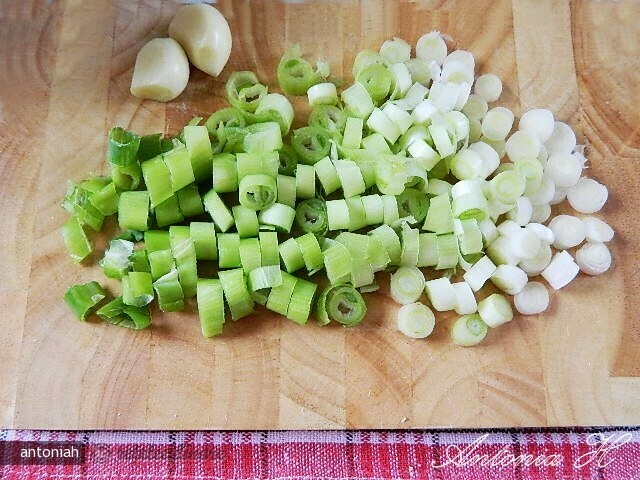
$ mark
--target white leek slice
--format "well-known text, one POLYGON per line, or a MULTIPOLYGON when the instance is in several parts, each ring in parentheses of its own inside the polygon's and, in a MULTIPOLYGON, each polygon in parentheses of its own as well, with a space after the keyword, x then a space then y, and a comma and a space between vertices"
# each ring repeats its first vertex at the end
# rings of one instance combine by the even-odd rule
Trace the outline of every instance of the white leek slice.
POLYGON ((585 232, 587 241, 594 242, 608 242, 612 240, 614 236, 614 231, 607 223, 596 217, 586 217, 582 219, 585 226, 585 232))
POLYGON ((532 214, 531 221, 538 223, 544 223, 550 218, 551 214, 551 206, 548 204, 542 204, 540 205, 534 205, 532 210, 532 214))
POLYGON ((553 245, 556 248, 562 250, 574 247, 578 245, 584 241, 586 237, 585 226, 581 219, 568 215, 558 215, 549 222, 549 228, 553 231, 555 238, 553 245))
POLYGON ((544 170, 545 176, 552 180, 558 187, 571 187, 577 184, 581 176, 583 167, 577 158, 570 154, 562 153, 560 154, 552 154, 548 159, 544 170))
POLYGON ((551 135, 549 139, 544 143, 550 155, 557 154, 570 154, 576 148, 576 136, 572 129, 565 123, 556 121, 551 135))
POLYGON ((524 113, 521 117, 518 126, 519 130, 532 132, 537 135, 541 142, 547 142, 553 133, 554 127, 554 117, 551 111, 544 109, 533 109, 524 113))
POLYGON ((496 141, 505 139, 513 126, 514 114, 509 110, 503 107, 496 107, 490 110, 489 110, 482 120, 482 135, 488 139, 496 141))
POLYGON ((524 158, 537 158, 540 152, 541 144, 539 137, 534 133, 527 131, 515 131, 507 140, 505 146, 507 156, 514 162, 524 158))
POLYGON ((524 315, 533 315, 543 313, 548 307, 550 302, 548 290, 541 282, 529 282, 519 293, 514 296, 514 304, 518 312, 524 315))
POLYGON ((599 275, 610 269, 612 262, 611 254, 608 248, 604 243, 594 242, 588 242, 576 251, 576 262, 582 271, 589 275, 599 275))
POLYGON ((418 40, 415 47, 416 57, 424 61, 428 64, 433 61, 438 65, 442 65, 447 54, 447 46, 440 32, 437 31, 433 31, 421 36, 418 40))
POLYGON ((467 282, 463 280, 463 282, 452 283, 456 298, 456 305, 455 309, 456 313, 463 315, 475 313, 477 310, 477 303, 473 291, 467 282))
POLYGON ((449 279, 445 277, 425 282, 425 290, 431 304, 438 311, 446 311, 453 310, 456 306, 457 299, 456 298, 455 291, 449 279))
POLYGON ((474 292, 479 291, 494 273, 497 268, 496 266, 488 256, 483 256, 469 269, 466 272, 463 276, 464 280, 467 282, 474 292))
POLYGON ((478 303, 478 312, 482 320, 490 327, 494 328, 510 321, 513 319, 513 312, 510 304, 504 296, 500 294, 493 294, 478 303))
POLYGON ((553 244, 555 240, 555 235, 553 231, 548 227, 542 224, 533 222, 528 224, 525 228, 535 233, 539 238, 543 242, 549 245, 553 244))
POLYGON ((425 281, 423 273, 416 267, 401 266, 396 272, 391 275, 390 282, 390 293, 392 298, 398 303, 404 305, 416 302, 421 296, 424 289, 425 281))
POLYGON ((517 265, 531 277, 538 275, 547 267, 551 261, 553 254, 551 247, 547 243, 542 243, 536 256, 531 259, 523 259, 517 265))
POLYGON ((510 295, 514 295, 520 292, 528 282, 528 276, 523 270, 516 266, 510 265, 499 265, 491 277, 492 283, 506 293, 510 295))
POLYGON ((476 79, 475 83, 474 92, 484 98, 488 103, 495 102, 500 97, 503 87, 502 82, 498 76, 489 73, 481 75, 476 79))
POLYGON ((516 206, 507 213, 507 218, 517 223, 518 225, 523 226, 527 225, 531 220, 533 213, 533 207, 529 198, 527 197, 519 197, 516 201, 516 206))
POLYGON ((567 199, 572 208, 579 212, 588 214, 597 212, 602 209, 608 198, 608 190, 606 186, 590 178, 580 178, 576 185, 569 188, 567 192, 567 199))
POLYGON ((427 306, 421 303, 413 303, 401 307, 398 312, 397 322, 398 328, 403 334, 411 338, 419 339, 428 337, 432 333, 435 326, 435 315, 427 306))
POLYGON ((510 236, 512 250, 521 259, 531 259, 536 257, 541 245, 541 239, 535 232, 527 228, 521 228, 510 236))
POLYGON ((543 270, 541 274, 554 290, 559 290, 568 284, 578 275, 580 268, 571 255, 565 250, 564 250, 554 255, 549 265, 543 270))

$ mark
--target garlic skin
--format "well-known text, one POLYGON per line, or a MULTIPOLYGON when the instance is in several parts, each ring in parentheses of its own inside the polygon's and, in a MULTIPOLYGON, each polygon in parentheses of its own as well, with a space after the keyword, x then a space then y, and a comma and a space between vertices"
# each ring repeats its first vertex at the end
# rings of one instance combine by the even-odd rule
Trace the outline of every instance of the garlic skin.
POLYGON ((150 41, 142 47, 137 56, 134 68, 130 90, 131 94, 139 98, 167 102, 174 99, 182 93, 186 87, 189 77, 189 64, 185 53, 180 45, 174 40, 170 38, 157 38, 150 41))
POLYGON ((212 76, 217 76, 221 73, 229 58, 232 46, 231 32, 225 17, 213 6, 206 4, 188 4, 180 7, 169 25, 169 36, 178 42, 184 49, 191 63, 199 69, 212 76))

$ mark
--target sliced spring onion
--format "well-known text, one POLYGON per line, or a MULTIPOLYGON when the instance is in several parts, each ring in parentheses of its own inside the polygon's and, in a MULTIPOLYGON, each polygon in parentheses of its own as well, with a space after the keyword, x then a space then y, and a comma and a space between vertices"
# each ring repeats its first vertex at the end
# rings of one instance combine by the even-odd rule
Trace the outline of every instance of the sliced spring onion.
POLYGON ((515 255, 522 259, 530 260, 536 257, 540 248, 541 242, 540 236, 534 231, 528 228, 520 228, 509 236, 511 243, 511 248, 515 255))
POLYGON ((419 250, 417 267, 434 267, 438 264, 437 235, 434 233, 421 233, 419 237, 419 250))
POLYGON ((396 272, 391 275, 390 284, 390 293, 392 298, 398 303, 404 305, 416 302, 420 297, 424 290, 425 281, 424 276, 420 270, 416 267, 401 266, 396 272))
POLYGON ((139 330, 147 328, 151 325, 151 318, 148 306, 140 307, 131 306, 125 304, 122 297, 118 297, 101 307, 96 313, 100 317, 110 324, 115 325, 134 330, 139 330))
POLYGON ((314 166, 316 175, 322 186, 325 194, 329 195, 340 188, 340 182, 335 165, 328 156, 317 162, 314 166))
POLYGON ((240 249, 240 236, 236 233, 222 233, 217 235, 218 263, 220 268, 236 268, 241 266, 240 249))
POLYGON ((241 238, 239 244, 239 254, 242 267, 246 274, 256 269, 261 267, 261 257, 260 244, 258 238, 241 238))
POLYGON ((212 147, 207 128, 206 126, 188 125, 183 128, 183 136, 186 148, 189 154, 191 165, 196 183, 211 178, 212 172, 212 147))
POLYGON ((120 127, 115 127, 110 130, 108 137, 108 143, 107 158, 110 164, 118 166, 128 166, 137 162, 137 155, 140 144, 140 136, 137 135, 120 127))
POLYGON ((453 310, 456 305, 456 299, 455 292, 449 279, 444 277, 438 279, 427 281, 425 284, 425 291, 433 307, 438 311, 444 311, 453 310))
POLYGON ((552 133, 548 140, 544 143, 550 155, 557 154, 569 154, 576 148, 576 136, 570 126, 563 122, 555 121, 552 133))
POLYGON ((82 225, 77 217, 73 216, 62 226, 62 234, 65 245, 69 254, 74 262, 80 262, 92 253, 92 247, 85 233, 82 225))
POLYGON ((294 208, 296 203, 296 178, 283 175, 279 175, 276 177, 277 195, 277 202, 294 208))
POLYGON ((172 269, 171 271, 154 281, 153 286, 158 299, 159 308, 163 311, 178 311, 184 309, 184 295, 182 287, 179 281, 177 269, 172 269))
POLYGON ((478 222, 474 219, 463 220, 455 219, 454 222, 454 232, 457 237, 461 255, 468 255, 481 253, 483 249, 483 244, 482 233, 478 225, 478 222))
POLYGON ((196 295, 197 272, 196 257, 196 253, 193 241, 190 235, 190 228, 187 226, 174 226, 169 227, 170 243, 172 252, 178 272, 179 280, 183 290, 185 298, 189 298, 196 295))
MULTIPOLYGON (((266 152, 278 150, 283 146, 281 130, 280 124, 276 122, 265 122, 250 125, 245 129, 243 141, 242 145, 245 152, 266 152)), ((277 153, 274 152, 274 157, 278 157, 277 153)))
POLYGON ((614 236, 614 231, 607 223, 596 217, 586 217, 582 219, 585 226, 585 232, 587 241, 592 242, 608 242, 612 240, 614 236))
POLYGON ((242 205, 237 205, 232 208, 232 213, 234 218, 236 229, 240 238, 255 237, 258 235, 259 227, 257 214, 256 214, 255 210, 248 208, 242 205))
POLYGON ((349 219, 349 212, 346 201, 343 199, 338 200, 331 200, 326 202, 327 217, 329 230, 345 230, 349 229, 350 222, 349 219))
POLYGON ((238 187, 238 178, 236 160, 234 155, 227 153, 222 153, 214 156, 212 162, 212 168, 213 190, 218 193, 235 192, 238 187))
POLYGON ((149 206, 149 193, 146 191, 128 191, 121 193, 118 206, 118 222, 121 229, 131 229, 140 231, 144 231, 148 229, 149 206))
POLYGON ((451 173, 460 180, 471 179, 477 178, 481 176, 483 167, 483 159, 478 153, 473 150, 467 149, 462 149, 451 159, 451 173))
POLYGON ((295 216, 295 210, 289 206, 278 203, 274 203, 274 204, 260 212, 258 217, 259 223, 263 226, 267 226, 274 227, 276 230, 284 232, 290 232, 295 216))
POLYGON ((510 304, 506 298, 503 295, 495 293, 478 302, 478 312, 482 320, 490 327, 494 328, 510 321, 513 319, 513 312, 510 304))
POLYGON ((248 286, 251 292, 254 292, 273 288, 281 285, 283 281, 281 271, 278 265, 270 265, 266 266, 263 266, 250 271, 248 278, 248 286))
POLYGON ((531 221, 537 223, 544 223, 550 218, 551 214, 551 206, 548 204, 543 204, 541 205, 534 205, 532 209, 532 214, 531 221))
POLYGON ((464 315, 458 318, 453 324, 451 332, 451 337, 454 344, 465 347, 474 346, 480 343, 485 338, 488 331, 487 325, 477 313, 472 315, 464 315))
POLYGON ((325 235, 328 229, 327 211, 325 201, 318 199, 309 199, 301 202, 296 209, 296 223, 303 232, 310 232, 317 235, 325 235))
POLYGON ((170 248, 165 250, 160 250, 148 251, 148 259, 150 267, 150 271, 153 281, 157 280, 170 272, 175 268, 175 265, 170 248))
POLYGON ((465 281, 452 284, 456 298, 456 305, 455 309, 456 313, 463 315, 472 314, 477 311, 477 304, 474 293, 469 284, 465 281))
POLYGON ((375 108, 374 102, 370 94, 362 83, 357 82, 341 92, 341 96, 346 108, 350 115, 359 118, 367 118, 375 108))
POLYGON ((453 268, 457 266, 459 258, 459 251, 458 240, 454 234, 445 234, 441 235, 438 235, 436 239, 436 247, 438 258, 438 262, 435 267, 437 270, 453 268))
POLYGON ((498 265, 502 264, 517 265, 521 259, 514 253, 511 243, 511 239, 507 236, 501 235, 491 243, 486 250, 486 253, 493 262, 498 265))
POLYGON ((497 267, 491 278, 492 283, 506 293, 510 295, 515 295, 521 291, 527 283, 528 279, 527 275, 523 270, 516 266, 503 264, 497 267))
POLYGON ((147 188, 151 202, 151 207, 155 207, 163 202, 173 195, 174 191, 172 187, 170 171, 161 155, 154 158, 143 162, 141 166, 145 184, 147 188))
POLYGON ((225 320, 223 289, 220 280, 216 279, 198 279, 197 286, 197 298, 198 312, 200 320, 202 335, 206 337, 210 337, 221 334, 225 320))
POLYGON ((320 105, 334 105, 338 102, 337 92, 335 84, 328 82, 327 82, 314 85, 307 90, 307 94, 309 105, 313 106, 320 105))
POLYGON ((131 264, 131 270, 138 272, 145 272, 150 273, 150 266, 147 253, 145 249, 141 249, 133 251, 130 258, 131 264))
POLYGON ((612 263, 612 259, 610 251, 604 243, 596 242, 587 242, 576 251, 575 258, 576 262, 580 268, 580 270, 589 275, 598 275, 602 274, 610 269, 612 263))
POLYGON ((297 154, 291 145, 285 145, 278 151, 279 158, 279 162, 278 173, 282 175, 290 176, 294 175, 299 160, 297 154))
MULTIPOLYGON (((410 216, 414 218, 417 224, 423 222, 427 215, 427 212, 429 208, 429 201, 426 194, 415 189, 407 188, 402 194, 397 197, 398 208, 400 217, 405 217, 410 216)), ((382 223, 382 220, 381 220, 373 223, 382 223)))
POLYGON ((349 218, 349 230, 352 231, 359 230, 367 225, 366 217, 366 213, 360 196, 356 196, 354 197, 348 198, 345 200, 347 207, 349 218))
POLYGON ((204 209, 197 185, 190 185, 178 191, 175 195, 177 198, 180 211, 184 217, 198 216, 204 213, 204 209))
POLYGON ((227 302, 233 320, 237 320, 254 312, 254 302, 246 286, 243 270, 239 268, 237 269, 220 271, 218 275, 223 288, 224 296, 227 302))
POLYGON ((328 131, 318 127, 309 126, 294 130, 292 142, 292 146, 299 157, 302 164, 313 165, 328 155, 330 148, 330 137, 328 131))
POLYGON ((433 140, 435 148, 441 158, 443 158, 453 154, 455 151, 455 147, 449 136, 449 134, 445 128, 439 125, 432 124, 428 128, 430 134, 433 140))
POLYGON ((428 211, 422 229, 430 231, 439 234, 449 233, 453 231, 453 217, 450 199, 448 194, 442 194, 431 198, 428 211))
POLYGON ((258 237, 260 242, 261 258, 261 266, 268 266, 279 265, 278 237, 276 232, 259 232, 258 237))
POLYGON ((585 240, 586 236, 585 226, 581 219, 570 215, 558 215, 551 220, 548 225, 555 235, 553 246, 559 250, 563 250, 577 246, 585 240))
POLYGON ((355 162, 344 160, 335 160, 334 163, 343 192, 345 198, 349 198, 364 192, 366 188, 360 169, 355 162))
POLYGON ((94 193, 86 188, 87 183, 83 182, 84 186, 70 183, 62 205, 65 210, 77 217, 80 222, 87 225, 95 231, 100 231, 102 227, 104 216, 99 210, 94 207, 90 201, 91 197, 94 193))
POLYGON ((280 314, 286 316, 292 298, 293 292, 298 281, 298 279, 286 272, 281 272, 281 276, 282 280, 281 284, 271 288, 266 305, 268 309, 280 314))
MULTIPOLYGON (((401 233, 402 245, 400 265, 408 267, 414 267, 418 264, 419 249, 420 245, 419 240, 419 233, 418 229, 411 228, 407 225, 403 224, 401 233)), ((456 261, 457 259, 457 253, 456 255, 456 261)))
POLYGON ((566 250, 556 253, 549 264, 541 273, 541 274, 554 290, 558 290, 562 288, 572 281, 576 277, 580 270, 579 266, 574 260, 572 256, 566 250))
POLYGON ((107 277, 121 279, 125 273, 129 270, 132 265, 130 258, 134 249, 134 243, 130 241, 119 239, 115 239, 110 241, 109 247, 105 252, 104 258, 99 262, 103 268, 103 272, 107 277))
POLYGON ((234 225, 234 219, 231 213, 214 189, 212 189, 204 195, 203 202, 205 210, 209 213, 215 224, 221 232, 225 232, 234 225))
POLYGON ((184 220, 184 216, 180 210, 178 198, 174 195, 161 203, 154 208, 154 212, 156 223, 158 227, 163 227, 174 224, 180 223, 184 220))
POLYGON ((267 92, 267 88, 260 83, 255 73, 248 71, 237 71, 232 73, 227 81, 225 88, 228 101, 232 106, 248 112, 254 112, 267 92))
POLYGON ((418 339, 427 337, 432 333, 435 326, 435 316, 432 311, 425 305, 421 303, 412 303, 403 305, 399 310, 397 317, 397 324, 399 331, 408 337, 418 339))
POLYGON ((97 282, 93 281, 87 283, 74 285, 65 291, 64 299, 68 306, 77 318, 84 321, 86 317, 95 311, 95 310, 106 297, 106 292, 97 282))
POLYGON ((367 225, 377 225, 383 223, 384 219, 384 208, 382 198, 380 195, 374 194, 361 197, 361 198, 365 212, 365 216, 367 225))
POLYGON ((94 193, 89 198, 90 203, 104 216, 108 216, 117 212, 118 206, 119 194, 114 183, 110 182, 94 193))
POLYGON ((567 194, 567 199, 572 208, 578 212, 587 214, 594 213, 602 209, 608 198, 608 190, 606 186, 590 178, 583 177, 573 186, 568 189, 567 194))
POLYGON ((304 260, 304 263, 310 275, 311 275, 323 268, 324 263, 322 251, 317 239, 313 233, 309 232, 295 239, 298 244, 301 253, 304 260))
POLYGON ((535 233, 539 238, 543 242, 550 245, 554 243, 555 239, 555 235, 552 230, 548 227, 539 223, 532 222, 532 223, 527 224, 525 228, 535 233))
POLYGON ((474 292, 478 292, 491 277, 495 272, 497 268, 496 266, 488 256, 484 256, 474 263, 471 268, 466 271, 463 277, 466 282, 467 282, 474 292))
POLYGON ((168 152, 164 153, 162 157, 165 164, 169 172, 172 191, 174 193, 190 184, 194 182, 195 178, 191 163, 189 151, 181 144, 179 144, 168 152))
POLYGON ((502 107, 496 107, 489 110, 482 120, 482 132, 483 136, 490 140, 497 141, 504 140, 513 126, 514 116, 512 112, 506 108, 502 107))
POLYGON ((355 288, 350 285, 334 285, 326 288, 319 297, 317 304, 317 318, 319 323, 323 325, 327 324, 331 321, 335 321, 345 326, 349 327, 357 325, 363 321, 367 311, 366 304, 362 296, 355 288))
POLYGON ((293 95, 305 95, 308 90, 314 85, 321 82, 327 75, 319 69, 315 71, 309 62, 301 56, 301 51, 299 46, 294 46, 284 54, 279 63, 277 69, 277 76, 280 87, 286 94, 293 95))
POLYGON ((126 274, 122 277, 122 288, 123 292, 122 297, 124 304, 136 307, 142 307, 150 303, 154 297, 153 292, 152 279, 150 273, 144 272, 133 272, 133 271, 126 274))
POLYGON ((311 282, 301 279, 297 279, 290 300, 287 310, 286 317, 291 320, 301 325, 306 323, 309 317, 313 303, 314 298, 317 285, 311 282))
POLYGON ((540 247, 535 257, 531 259, 522 259, 517 265, 528 274, 530 277, 538 275, 548 266, 551 261, 553 253, 550 246, 543 242, 540 247))
POLYGON ((282 263, 287 273, 293 273, 306 265, 300 245, 295 238, 288 239, 279 246, 279 252, 282 263))
POLYGON ((236 156, 236 163, 238 179, 240 181, 245 177, 249 175, 262 174, 275 178, 277 176, 279 167, 279 156, 277 152, 273 151, 257 151, 259 152, 243 153, 238 153, 236 156))
POLYGON ((544 109, 533 109, 524 113, 521 117, 518 126, 519 130, 532 132, 537 135, 541 142, 547 142, 553 133, 554 127, 554 119, 553 114, 551 111, 544 109))
POLYGON ((536 282, 528 282, 520 292, 514 296, 514 304, 517 311, 524 315, 533 315, 543 313, 548 307, 550 302, 548 290, 542 283, 536 282))
MULTIPOLYGON (((315 197, 315 169, 313 165, 298 164, 295 175, 296 185, 296 198, 310 199, 315 197)), ((358 169, 358 174, 360 173, 358 169)))
POLYGON ((347 282, 350 279, 352 270, 352 258, 348 249, 342 244, 332 240, 323 250, 323 259, 326 272, 330 284, 334 285, 347 282))
POLYGON ((281 135, 286 135, 289 131, 294 118, 294 110, 288 98, 278 93, 269 93, 262 98, 255 112, 258 116, 267 118, 272 121, 276 121, 279 125, 281 130, 281 135))
POLYGON ((344 130, 346 119, 347 118, 344 112, 339 107, 331 105, 320 105, 313 108, 309 116, 308 122, 309 126, 321 128, 333 134, 337 132, 341 132, 344 130))

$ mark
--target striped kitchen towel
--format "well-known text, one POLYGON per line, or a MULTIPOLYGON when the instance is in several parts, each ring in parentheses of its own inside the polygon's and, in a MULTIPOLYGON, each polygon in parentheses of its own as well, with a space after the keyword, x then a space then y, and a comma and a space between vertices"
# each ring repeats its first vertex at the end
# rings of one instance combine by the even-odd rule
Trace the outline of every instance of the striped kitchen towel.
POLYGON ((570 429, 464 430, 354 431, 194 431, 172 432, 92 431, 42 431, 0 430, 1 479, 47 478, 66 479, 208 479, 230 479, 239 480, 272 479, 285 480, 338 479, 361 480, 368 479, 517 480, 539 479, 568 480, 640 480, 640 427, 583 427, 570 429))

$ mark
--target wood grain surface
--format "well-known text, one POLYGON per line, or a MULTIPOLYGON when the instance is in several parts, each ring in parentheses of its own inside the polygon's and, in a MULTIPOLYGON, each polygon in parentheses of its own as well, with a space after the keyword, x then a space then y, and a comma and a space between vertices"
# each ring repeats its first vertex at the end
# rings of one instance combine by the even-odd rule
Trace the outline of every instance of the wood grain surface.
POLYGON ((574 0, 380 1, 220 1, 218 6, 230 22, 234 42, 231 61, 221 78, 213 79, 194 69, 186 92, 168 105, 134 99, 128 92, 135 54, 148 39, 164 35, 177 3, 153 1, 5 0, 0 2, 0 308, 0 426, 38 428, 206 429, 323 428, 392 428, 635 424, 640 423, 640 304, 638 299, 640 242, 638 217, 640 157, 640 1, 574 0), (153 329, 137 333, 100 324, 76 322, 62 302, 63 291, 72 283, 103 278, 97 267, 75 267, 65 253, 59 230, 67 214, 59 207, 67 179, 79 180, 89 172, 105 172, 105 132, 115 123, 143 133, 174 132, 194 115, 204 115, 225 105, 222 87, 230 70, 252 69, 275 89, 275 66, 284 49, 297 42, 311 58, 327 58, 336 77, 350 81, 352 59, 361 48, 377 48, 383 40, 397 35, 413 43, 424 32, 436 29, 449 34, 451 47, 471 50, 477 58, 478 71, 497 73, 506 87, 500 103, 519 113, 531 107, 548 107, 574 127, 581 143, 587 144, 591 175, 610 185, 610 200, 603 213, 618 232, 613 246, 616 268, 599 278, 581 277, 561 292, 553 292, 551 309, 543 315, 519 319, 491 333, 483 345, 470 349, 455 348, 447 337, 452 315, 440 315, 434 335, 427 341, 408 340, 395 330, 395 306, 385 289, 369 296, 369 316, 360 328, 299 326, 264 311, 229 325, 222 337, 204 340, 192 305, 184 314, 154 315, 153 329))

